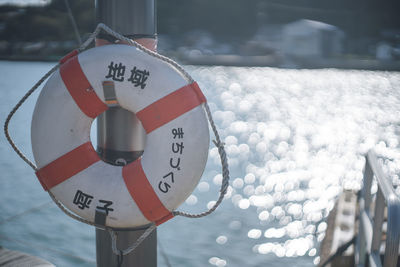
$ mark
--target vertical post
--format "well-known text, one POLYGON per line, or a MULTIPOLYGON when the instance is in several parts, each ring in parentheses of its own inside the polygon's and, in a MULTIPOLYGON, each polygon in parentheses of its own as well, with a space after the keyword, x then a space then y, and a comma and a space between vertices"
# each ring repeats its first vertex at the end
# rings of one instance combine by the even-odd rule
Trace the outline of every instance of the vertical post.
MULTIPOLYGON (((111 164, 118 165, 124 165, 133 161, 139 157, 143 152, 146 135, 141 123, 133 113, 119 107, 110 107, 107 111, 99 116, 97 120, 97 150, 103 160, 111 164)), ((155 0, 96 0, 96 23, 102 22, 125 36, 135 40, 150 49, 156 50, 156 29, 155 0)), ((146 266, 153 267, 157 266, 157 235, 155 230, 135 250, 128 255, 124 256, 122 266, 146 266)), ((108 232, 102 230, 96 229, 96 250, 97 266, 102 267, 117 266, 117 256, 113 254, 111 247, 111 240, 108 232)), ((142 228, 130 231, 117 231, 118 237, 117 247, 122 250, 132 244, 146 230, 146 226, 142 228)), ((116 41, 106 35, 100 35, 96 41, 96 45, 104 45, 116 41)))
POLYGON ((358 200, 360 204, 359 211, 359 234, 357 235, 356 250, 356 266, 365 266, 366 260, 367 250, 366 245, 367 247, 367 238, 364 233, 367 229, 363 229, 366 227, 363 217, 364 211, 369 220, 370 213, 371 195, 371 188, 373 176, 374 175, 370 165, 368 154, 365 158, 365 165, 363 179, 363 187, 361 193, 360 199, 358 200))
POLYGON ((372 182, 374 174, 372 169, 371 166, 370 159, 367 155, 366 158, 366 162, 365 167, 363 181, 364 179, 364 184, 361 194, 362 192, 363 197, 365 201, 365 208, 368 215, 370 215, 370 210, 372 198, 371 194, 371 190, 372 182))
POLYGON ((384 220, 385 200, 384 196, 380 187, 378 185, 378 190, 376 194, 375 205, 374 215, 373 220, 374 221, 373 228, 372 242, 371 249, 371 253, 376 253, 379 255, 380 251, 382 235, 382 227, 384 220))

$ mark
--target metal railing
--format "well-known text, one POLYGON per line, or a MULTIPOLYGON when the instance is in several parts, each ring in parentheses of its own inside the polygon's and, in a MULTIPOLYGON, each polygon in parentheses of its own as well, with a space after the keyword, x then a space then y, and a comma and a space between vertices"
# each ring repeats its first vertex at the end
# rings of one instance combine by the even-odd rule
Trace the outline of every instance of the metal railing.
POLYGON ((359 232, 356 243, 356 249, 355 258, 357 266, 377 266, 392 267, 397 266, 400 235, 400 199, 395 193, 394 189, 390 180, 383 172, 381 167, 378 163, 377 156, 371 149, 366 156, 366 163, 364 173, 364 180, 363 187, 359 201, 359 232), (383 265, 381 260, 380 251, 382 243, 382 230, 384 223, 385 208, 387 208, 387 221, 386 238, 383 265), (370 212, 372 201, 371 188, 373 176, 376 177, 378 189, 376 195, 374 212, 370 212))

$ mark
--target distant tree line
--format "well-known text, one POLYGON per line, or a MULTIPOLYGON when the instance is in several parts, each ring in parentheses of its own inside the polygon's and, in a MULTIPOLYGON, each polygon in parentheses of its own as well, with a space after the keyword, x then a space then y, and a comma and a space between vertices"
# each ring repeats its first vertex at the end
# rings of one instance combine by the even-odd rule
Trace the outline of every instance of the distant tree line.
MULTIPOLYGON (((400 0, 356 0, 350 1, 344 0, 205 0, 157 0, 158 33, 163 34, 178 35, 194 29, 203 29, 208 31, 218 38, 225 41, 250 38, 259 27, 268 24, 281 24, 304 18, 322 21, 340 27, 349 36, 356 38, 369 37, 374 38, 379 36, 381 29, 400 29, 400 0)), ((68 17, 64 0, 54 0, 49 4, 42 7, 27 6, 22 8, 8 5, 0 6, 0 39, 9 41, 70 40, 75 40, 72 25, 68 17)), ((81 35, 93 31, 95 24, 94 0, 70 0, 70 5, 81 35)))
MULTIPOLYGON (((4 23, 4 28, 0 35, 0 39, 11 41, 39 41, 62 40, 75 40, 72 25, 67 12, 64 0, 54 0, 49 4, 42 7, 33 6, 21 7, 6 5, 0 7, 0 23, 4 23)), ((91 32, 94 26, 94 6, 93 1, 85 0, 70 1, 71 7, 79 28, 80 33, 91 32)))

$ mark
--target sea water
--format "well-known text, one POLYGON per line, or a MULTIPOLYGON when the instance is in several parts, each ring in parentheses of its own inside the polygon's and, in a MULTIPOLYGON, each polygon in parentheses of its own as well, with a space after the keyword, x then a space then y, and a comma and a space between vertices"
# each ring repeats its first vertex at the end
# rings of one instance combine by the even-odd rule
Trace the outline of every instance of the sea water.
MULTIPOLYGON (((338 70, 334 69, 312 70, 296 70, 269 68, 202 67, 187 66, 187 70, 199 84, 207 98, 215 121, 225 145, 229 160, 231 179, 227 195, 219 208, 211 215, 202 219, 175 218, 158 227, 158 266, 165 266, 204 266, 313 266, 319 262, 319 246, 327 229, 326 219, 342 189, 360 190, 364 163, 364 154, 373 147, 380 157, 385 171, 396 186, 400 183, 400 72, 338 70)), ((3 135, 0 139, 0 245, 44 258, 58 266, 95 266, 95 232, 93 228, 73 220, 62 213, 43 190, 30 167, 15 154, 3 135)), ((0 66, 0 123, 4 123, 7 114, 28 89, 56 63, 1 61, 0 66)), ((217 149, 210 142, 209 159, 202 179, 193 193, 179 209, 191 212, 201 212, 212 206, 217 197, 222 178, 217 149)), ((30 126, 32 113, 38 93, 34 93, 15 115, 10 125, 10 132, 16 143, 28 157, 32 158, 30 139, 30 126)))

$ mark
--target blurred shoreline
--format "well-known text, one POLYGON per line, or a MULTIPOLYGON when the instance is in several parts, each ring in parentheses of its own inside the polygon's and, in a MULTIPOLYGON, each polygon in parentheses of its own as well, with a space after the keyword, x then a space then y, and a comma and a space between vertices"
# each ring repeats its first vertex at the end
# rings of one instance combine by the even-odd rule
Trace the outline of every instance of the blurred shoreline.
MULTIPOLYGON (((400 61, 389 61, 373 59, 345 58, 324 58, 288 57, 277 55, 248 56, 228 54, 202 55, 186 55, 174 52, 170 53, 160 53, 172 58, 182 64, 189 65, 220 66, 254 67, 271 67, 291 69, 321 69, 326 68, 345 69, 368 70, 395 71, 400 71, 400 61)), ((32 61, 55 62, 63 57, 60 55, 39 55, 41 54, 32 55, 14 54, 16 55, 0 55, 0 60, 7 61, 32 61)))
POLYGON ((228 66, 251 67, 273 67, 293 69, 319 69, 326 68, 347 69, 370 70, 396 71, 400 71, 400 61, 387 61, 372 59, 348 59, 326 58, 302 58, 277 56, 273 55, 263 56, 251 56, 229 55, 214 55, 210 56, 204 55, 203 56, 181 57, 178 61, 188 65, 213 65, 228 66))
MULTIPOLYGON (((398 1, 390 0, 384 4, 376 0, 368 2, 350 2, 342 0, 338 2, 305 0, 301 2, 292 0, 288 0, 278 4, 273 1, 256 0, 250 3, 243 0, 231 1, 180 1, 173 0, 165 2, 161 1, 157 4, 157 33, 159 53, 167 56, 187 65, 197 65, 244 66, 248 67, 261 66, 297 69, 331 68, 400 71, 400 21, 396 12, 399 6, 398 1)), ((39 5, 0 5, 0 60, 37 61, 56 61, 77 47, 79 42, 87 38, 94 28, 95 16, 94 2, 89 0, 71 1, 71 10, 77 26, 75 32, 64 1, 60 0, 44 1, 39 5), (76 38, 76 31, 81 38, 76 38)))

